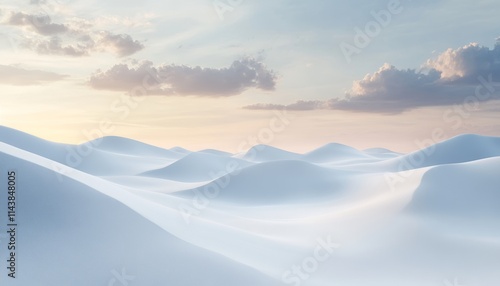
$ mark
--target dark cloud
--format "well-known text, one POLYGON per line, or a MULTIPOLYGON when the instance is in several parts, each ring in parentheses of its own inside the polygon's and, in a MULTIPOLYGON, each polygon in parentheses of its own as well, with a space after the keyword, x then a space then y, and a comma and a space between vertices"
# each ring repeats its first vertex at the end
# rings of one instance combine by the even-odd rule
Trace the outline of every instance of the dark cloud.
POLYGON ((403 70, 396 69, 395 67, 386 64, 372 75, 368 75, 360 81, 356 81, 344 99, 332 99, 327 102, 328 106, 332 109, 372 112, 400 112, 404 110, 422 106, 445 105, 456 103, 463 99, 463 96, 451 96, 450 91, 455 91, 451 86, 447 89, 440 81, 440 72, 433 69, 426 73, 422 73, 411 69, 403 70))
POLYGON ((254 59, 247 58, 240 60, 236 60, 229 67, 223 68, 212 68, 192 67, 181 65, 164 65, 156 67, 150 62, 143 62, 138 65, 131 67, 125 64, 119 64, 106 71, 98 71, 91 76, 89 83, 93 88, 98 89, 121 91, 130 91, 138 87, 144 87, 149 95, 170 95, 174 94, 181 95, 213 96, 211 97, 237 95, 250 88, 255 88, 263 90, 274 90, 276 81, 276 77, 273 71, 268 70, 262 63, 254 59))
POLYGON ((474 97, 482 101, 495 100, 499 99, 500 89, 500 48, 498 44, 492 49, 474 44, 470 44, 458 49, 450 49, 444 52, 434 59, 428 60, 421 71, 410 69, 402 70, 385 63, 377 72, 366 76, 361 80, 354 82, 352 87, 342 99, 331 99, 327 101, 300 101, 287 105, 265 104, 256 104, 243 107, 247 109, 261 109, 265 110, 286 108, 292 110, 330 109, 366 112, 397 113, 420 107, 437 106, 459 104, 474 97))
POLYGON ((38 70, 29 70, 21 68, 14 66, 0 65, 0 84, 17 85, 37 85, 46 82, 51 82, 60 80, 66 77, 65 75, 58 74, 50 72, 38 70))
POLYGON ((14 26, 25 27, 39 35, 25 35, 25 39, 21 46, 41 54, 46 54, 70 56, 78 57, 81 56, 87 56, 95 52, 107 51, 115 54, 120 57, 129 56, 145 48, 144 45, 127 34, 117 34, 107 31, 96 31, 92 30, 92 25, 87 24, 83 25, 76 23, 64 24, 52 23, 51 17, 46 14, 34 15, 21 12, 11 12, 8 18, 3 24, 14 26))

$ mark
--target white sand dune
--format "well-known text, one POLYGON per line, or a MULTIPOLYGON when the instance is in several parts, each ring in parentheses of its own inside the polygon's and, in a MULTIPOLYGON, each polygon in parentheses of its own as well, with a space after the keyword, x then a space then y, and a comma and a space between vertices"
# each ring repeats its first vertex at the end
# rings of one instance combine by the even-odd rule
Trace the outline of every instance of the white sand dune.
POLYGON ((295 160, 301 158, 300 154, 295 153, 283 150, 270 146, 261 144, 251 147, 246 153, 239 155, 234 156, 252 162, 264 162, 278 160, 295 160))
POLYGON ((336 143, 331 143, 307 153, 302 158, 307 161, 317 163, 337 161, 347 161, 359 159, 368 159, 373 157, 368 154, 351 147, 344 145, 336 143))
POLYGON ((177 151, 164 149, 134 140, 126 138, 113 136, 106 136, 108 137, 99 138, 83 144, 86 145, 90 145, 94 149, 96 149, 129 156, 154 157, 166 158, 173 159, 180 159, 186 155, 186 150, 179 150, 177 151))
POLYGON ((230 172, 234 169, 240 169, 252 165, 252 163, 242 160, 225 156, 215 155, 211 153, 203 152, 193 152, 165 167, 158 169, 145 172, 141 175, 146 176, 155 177, 186 182, 195 182, 213 180, 230 172))
MULTIPOLYGON (((6 237, 0 236, 0 256, 3 262, 0 278, 1 285, 65 286, 70 285, 175 285, 318 285, 395 285, 446 285, 458 278, 462 285, 499 285, 500 277, 500 138, 471 135, 460 136, 410 154, 399 154, 379 148, 362 151, 340 144, 329 144, 302 155, 263 145, 256 146, 244 154, 233 155, 215 150, 192 152, 181 148, 163 149, 124 138, 110 137, 88 144, 90 151, 75 161, 68 160, 68 154, 79 146, 51 143, 12 129, 0 127, 0 169, 3 174, 12 169, 17 173, 18 266, 16 279, 7 279, 4 257, 7 257, 6 237), (127 280, 119 280, 116 275, 125 272, 127 280)), ((4 227, 6 207, 4 202, 0 207, 4 227)), ((0 181, 6 185, 5 174, 0 181)), ((5 202, 5 191, 0 200, 5 202)))

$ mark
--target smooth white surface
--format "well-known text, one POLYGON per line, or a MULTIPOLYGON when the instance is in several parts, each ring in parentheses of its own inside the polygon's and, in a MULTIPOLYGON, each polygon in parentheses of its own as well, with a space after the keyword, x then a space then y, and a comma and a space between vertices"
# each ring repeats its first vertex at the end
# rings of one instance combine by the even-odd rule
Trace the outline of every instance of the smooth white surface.
MULTIPOLYGON (((15 281, 7 280, 3 258, 0 282, 4 285, 108 285, 113 278, 113 269, 135 276, 127 285, 389 285, 446 285, 444 281, 458 278, 463 285, 498 285, 500 260, 500 138, 464 135, 411 154, 403 155, 380 149, 361 151, 339 144, 329 144, 303 155, 292 153, 267 146, 256 146, 246 153, 234 156, 213 150, 194 152, 179 149, 165 150, 124 138, 105 138, 101 144, 91 144, 91 151, 76 165, 65 160, 69 146, 47 142, 2 126, 0 130, 0 169, 4 175, 9 168, 18 172, 18 277, 15 281), (313 255, 319 241, 329 239, 340 245, 304 279, 282 281, 293 265, 300 265, 313 255)), ((0 237, 2 258, 6 256, 5 238, 0 237)), ((2 224, 5 225, 5 204, 1 204, 2 224)), ((0 183, 7 183, 3 174, 0 183)))

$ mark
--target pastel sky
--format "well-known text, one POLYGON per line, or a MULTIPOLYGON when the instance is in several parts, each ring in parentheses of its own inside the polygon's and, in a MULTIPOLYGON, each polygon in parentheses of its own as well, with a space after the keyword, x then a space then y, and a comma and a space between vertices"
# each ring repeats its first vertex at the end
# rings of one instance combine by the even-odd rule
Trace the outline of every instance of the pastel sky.
POLYGON ((0 85, 1 91, 0 124, 58 142, 81 143, 102 135, 124 136, 163 147, 181 146, 193 150, 209 148, 238 152, 255 144, 268 144, 293 151, 304 152, 331 142, 338 142, 358 148, 383 147, 402 152, 414 150, 431 141, 440 141, 464 132, 500 136, 500 31, 498 23, 499 0, 439 0, 430 1, 392 0, 314 1, 276 0, 272 1, 246 0, 135 1, 127 0, 3 0, 0 6, 0 85))

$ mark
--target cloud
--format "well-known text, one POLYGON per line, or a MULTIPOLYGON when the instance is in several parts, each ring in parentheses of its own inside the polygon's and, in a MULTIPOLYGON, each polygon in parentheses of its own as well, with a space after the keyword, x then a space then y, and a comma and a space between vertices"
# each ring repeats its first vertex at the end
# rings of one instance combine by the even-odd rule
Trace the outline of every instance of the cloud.
POLYGON ((100 45, 113 51, 117 54, 122 57, 131 55, 143 49, 145 46, 136 40, 133 40, 131 36, 126 34, 113 34, 109 32, 103 32, 100 41, 100 45))
POLYGON ((300 100, 294 103, 288 105, 276 104, 267 104, 259 103, 251 105, 245 106, 244 105, 244 109, 255 110, 282 110, 284 109, 289 110, 293 110, 302 111, 320 109, 325 109, 329 106, 323 101, 308 101, 300 100))
MULTIPOLYGON (((347 92, 345 99, 332 99, 328 101, 329 108, 334 109, 372 112, 399 112, 409 109, 423 106, 446 105, 456 103, 461 100, 457 96, 453 96, 442 83, 439 82, 441 75, 439 71, 432 69, 427 73, 422 73, 412 69, 400 70, 391 65, 385 64, 374 74, 365 76, 362 80, 354 82, 351 90, 347 92)), ((452 92, 457 92, 454 88, 452 92)))
POLYGON ((265 90, 274 90, 276 82, 276 77, 273 71, 267 69, 263 63, 251 58, 234 61, 229 67, 221 68, 213 68, 191 67, 183 65, 164 65, 155 67, 152 62, 146 61, 132 67, 125 64, 119 64, 106 71, 98 71, 92 75, 89 81, 90 86, 97 89, 120 91, 131 91, 137 88, 144 87, 149 95, 185 95, 208 96, 212 97, 237 95, 250 88, 265 90))
POLYGON ((68 31, 68 27, 62 24, 56 24, 51 22, 51 18, 46 14, 34 15, 27 14, 20 12, 12 12, 7 22, 7 24, 15 26, 26 26, 30 27, 39 34, 47 36, 52 35, 64 33, 68 31))
POLYGON ((51 82, 60 80, 66 77, 66 75, 63 75, 45 71, 37 70, 29 70, 14 66, 0 65, 0 84, 15 85, 36 85, 41 84, 47 82, 51 82))
POLYGON ((121 91, 129 91, 138 86, 143 86, 144 84, 152 86, 151 91, 154 94, 163 94, 164 90, 161 88, 157 69, 153 67, 153 63, 149 61, 144 61, 135 67, 129 68, 128 64, 118 64, 106 71, 99 70, 92 74, 89 81, 89 85, 95 89, 121 91))
POLYGON ((24 35, 24 39, 20 46, 24 48, 32 50, 40 54, 44 54, 70 56, 76 57, 87 56, 95 52, 110 52, 115 54, 120 57, 129 56, 145 48, 143 44, 126 34, 116 34, 109 31, 96 31, 90 22, 74 20, 64 24, 52 23, 51 17, 46 14, 34 15, 21 12, 11 12, 3 24, 12 26, 23 27, 34 33, 24 35))
POLYGON ((95 46, 95 42, 91 40, 84 41, 80 41, 74 44, 64 45, 60 37, 54 36, 47 39, 26 40, 22 45, 35 51, 40 54, 61 55, 77 57, 89 55, 95 46))
POLYGON ((477 76, 491 74, 496 82, 500 80, 500 45, 497 44, 494 49, 490 50, 488 47, 480 46, 476 42, 455 50, 451 49, 450 48, 436 58, 428 60, 424 66, 428 68, 440 70, 442 79, 448 81, 471 83, 477 83, 477 76))
POLYGON ((375 73, 367 75, 363 79, 354 82, 350 90, 346 92, 345 97, 341 99, 336 98, 325 101, 306 101, 302 100, 289 105, 269 104, 254 104, 243 108, 257 110, 281 109, 300 110, 324 109, 358 111, 363 112, 396 113, 421 107, 450 105, 463 103, 467 99, 480 93, 490 92, 489 96, 480 96, 483 101, 499 99, 500 89, 500 45, 498 44, 492 49, 473 43, 457 49, 449 49, 434 59, 429 59, 423 66, 423 70, 407 69, 399 69, 386 63, 375 73))

